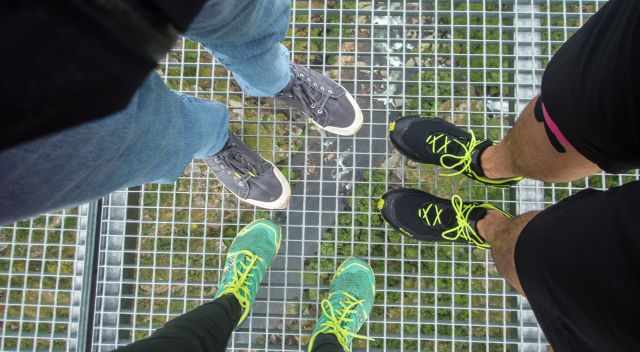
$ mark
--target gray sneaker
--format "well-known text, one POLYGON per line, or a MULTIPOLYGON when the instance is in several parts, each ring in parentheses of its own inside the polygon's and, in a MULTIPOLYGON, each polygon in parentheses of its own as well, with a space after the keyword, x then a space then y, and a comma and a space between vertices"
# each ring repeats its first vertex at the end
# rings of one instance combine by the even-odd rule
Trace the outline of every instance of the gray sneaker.
POLYGON ((257 153, 251 150, 236 136, 230 132, 228 140, 222 150, 206 159, 207 163, 221 183, 241 200, 258 207, 269 209, 282 209, 287 207, 291 193, 290 186, 283 174, 270 162, 264 159, 257 153))
POLYGON ((356 134, 363 124, 362 111, 353 97, 341 86, 329 78, 304 66, 292 64, 291 68, 294 75, 289 84, 276 96, 290 106, 299 110, 320 128, 335 134, 348 136, 356 134))

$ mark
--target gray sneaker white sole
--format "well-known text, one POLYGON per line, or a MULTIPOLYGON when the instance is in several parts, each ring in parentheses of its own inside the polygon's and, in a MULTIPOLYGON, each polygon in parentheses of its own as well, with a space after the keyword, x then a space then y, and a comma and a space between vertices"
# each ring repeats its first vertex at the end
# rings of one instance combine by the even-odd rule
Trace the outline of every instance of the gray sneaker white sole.
POLYGON ((283 189, 283 192, 280 197, 275 200, 271 202, 265 202, 249 199, 244 199, 240 197, 234 192, 227 188, 226 189, 237 197, 241 201, 260 208, 272 210, 284 209, 288 207, 291 195, 291 190, 290 185, 286 178, 276 166, 272 162, 266 161, 273 167, 272 169, 275 176, 277 178, 283 189))
POLYGON ((322 126, 312 119, 308 119, 312 122, 319 128, 328 132, 339 135, 344 136, 348 136, 355 135, 361 128, 363 124, 363 115, 361 110, 358 104, 353 96, 349 92, 345 90, 345 96, 352 106, 355 112, 355 117, 354 121, 350 126, 342 128, 338 127, 322 126))

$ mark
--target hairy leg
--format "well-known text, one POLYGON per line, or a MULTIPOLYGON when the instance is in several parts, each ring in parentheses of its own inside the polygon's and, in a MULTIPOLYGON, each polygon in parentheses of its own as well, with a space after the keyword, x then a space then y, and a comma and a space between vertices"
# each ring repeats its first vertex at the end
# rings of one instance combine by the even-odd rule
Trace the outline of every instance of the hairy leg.
POLYGON ((498 270, 512 287, 525 297, 517 272, 515 262, 515 248, 520 234, 524 228, 539 212, 529 212, 510 219, 495 211, 489 211, 485 217, 478 222, 477 226, 480 235, 490 243, 492 254, 498 270))
POLYGON ((481 163, 486 176, 490 178, 505 178, 519 176, 550 182, 567 182, 599 172, 600 168, 580 154, 573 146, 565 146, 566 153, 559 153, 553 146, 549 140, 543 123, 536 120, 534 114, 534 109, 537 97, 527 105, 514 126, 500 143, 488 148, 481 154, 481 163))

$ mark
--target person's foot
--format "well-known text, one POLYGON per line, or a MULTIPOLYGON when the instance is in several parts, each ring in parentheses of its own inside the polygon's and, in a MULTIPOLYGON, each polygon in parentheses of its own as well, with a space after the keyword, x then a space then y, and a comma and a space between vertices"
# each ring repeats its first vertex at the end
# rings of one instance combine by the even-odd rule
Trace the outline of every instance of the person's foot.
POLYGON ((314 328, 307 351, 312 351, 319 338, 329 335, 333 335, 335 339, 345 352, 351 352, 352 339, 356 338, 373 340, 367 337, 357 334, 371 312, 375 295, 375 277, 372 269, 365 261, 352 257, 344 261, 337 270, 331 282, 329 296, 321 302, 321 314, 314 328))
POLYGON ((498 187, 511 185, 520 181, 523 177, 517 177, 502 179, 490 179, 485 176, 480 163, 480 154, 494 143, 490 140, 478 141, 472 131, 468 132, 448 122, 441 119, 416 116, 407 116, 399 119, 389 125, 390 140, 399 152, 410 159, 422 163, 438 165, 454 172, 443 175, 450 176, 462 174, 482 183, 498 187))
POLYGON ((282 209, 287 207, 291 193, 290 185, 282 173, 270 162, 264 159, 256 152, 251 150, 236 136, 230 132, 228 140, 222 150, 205 160, 221 183, 241 200, 258 207, 269 209, 282 209))
POLYGON ((464 202, 460 196, 455 195, 449 200, 437 197, 422 191, 413 189, 397 189, 386 193, 378 202, 377 207, 385 221, 404 234, 421 241, 453 241, 464 242, 476 247, 486 249, 490 248, 489 244, 484 238, 480 236, 477 227, 477 222, 485 216, 488 210, 495 210, 508 217, 509 215, 491 204, 474 202, 464 202))
POLYGON ((214 300, 224 295, 233 295, 240 305, 242 312, 238 325, 244 321, 249 313, 267 269, 271 266, 272 260, 279 250, 281 239, 280 227, 268 220, 257 220, 243 228, 236 236, 228 250, 223 273, 214 300))
POLYGON ((328 132, 344 136, 355 135, 363 124, 363 116, 360 108, 355 99, 341 86, 329 78, 304 66, 292 64, 291 68, 293 77, 289 84, 276 96, 290 106, 297 109, 310 119, 320 128, 328 132))

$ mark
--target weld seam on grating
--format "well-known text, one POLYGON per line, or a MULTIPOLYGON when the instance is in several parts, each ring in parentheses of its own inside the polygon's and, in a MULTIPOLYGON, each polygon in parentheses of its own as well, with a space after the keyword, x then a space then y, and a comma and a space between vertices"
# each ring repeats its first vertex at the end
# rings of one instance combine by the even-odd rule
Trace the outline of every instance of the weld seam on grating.
POLYGON ((93 322, 95 311, 95 304, 97 277, 97 267, 98 245, 100 233, 100 228, 102 204, 102 200, 98 200, 85 205, 80 208, 81 213, 85 222, 83 228, 82 235, 82 243, 79 243, 82 249, 82 261, 74 263, 77 269, 82 271, 82 277, 78 280, 81 287, 81 296, 79 299, 79 307, 78 329, 76 345, 76 350, 83 352, 91 351, 93 331, 93 322))
POLYGON ((76 249, 74 261, 74 274, 72 283, 73 289, 71 299, 71 322, 69 332, 69 341, 67 347, 68 351, 84 350, 82 347, 79 348, 78 342, 82 335, 87 330, 81 326, 83 325, 82 311, 85 289, 86 262, 87 256, 86 249, 87 236, 88 238, 87 230, 89 225, 88 217, 90 204, 79 205, 78 211, 79 215, 78 230, 76 237, 76 249))
POLYGON ((119 191, 113 193, 103 200, 101 234, 99 244, 101 252, 98 261, 98 283, 96 289, 93 338, 93 349, 99 351, 110 351, 116 348, 119 342, 118 336, 122 273, 122 266, 124 255, 124 246, 126 221, 127 191, 119 191))
MULTIPOLYGON (((517 0, 514 10, 516 14, 515 21, 516 28, 515 37, 515 44, 516 94, 516 112, 522 112, 533 96, 537 96, 541 78, 538 72, 536 59, 541 53, 537 43, 541 43, 541 34, 537 29, 541 27, 541 21, 535 15, 539 8, 531 1, 517 0)), ((546 351, 546 339, 526 298, 518 296, 518 305, 520 309, 517 315, 520 322, 518 333, 521 342, 518 346, 518 352, 534 352, 546 351)), ((529 211, 540 210, 544 208, 544 182, 528 179, 524 179, 517 187, 516 197, 517 201, 517 214, 521 214, 529 211)))

